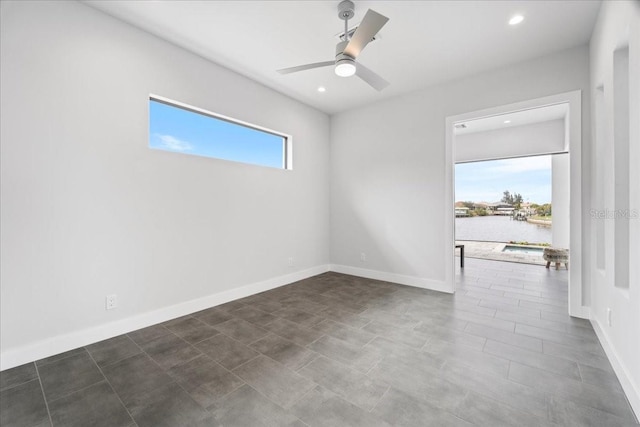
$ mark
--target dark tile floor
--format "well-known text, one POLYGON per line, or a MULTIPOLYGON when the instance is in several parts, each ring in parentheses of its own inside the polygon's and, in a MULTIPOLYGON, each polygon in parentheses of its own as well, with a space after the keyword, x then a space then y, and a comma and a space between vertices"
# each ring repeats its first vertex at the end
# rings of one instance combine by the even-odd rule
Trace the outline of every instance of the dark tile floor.
POLYGON ((2 372, 0 376, 1 426, 324 426, 546 426, 627 426, 635 424, 635 417, 589 322, 567 316, 567 273, 538 266, 469 259, 463 274, 459 274, 456 296, 333 273, 329 273, 2 372))

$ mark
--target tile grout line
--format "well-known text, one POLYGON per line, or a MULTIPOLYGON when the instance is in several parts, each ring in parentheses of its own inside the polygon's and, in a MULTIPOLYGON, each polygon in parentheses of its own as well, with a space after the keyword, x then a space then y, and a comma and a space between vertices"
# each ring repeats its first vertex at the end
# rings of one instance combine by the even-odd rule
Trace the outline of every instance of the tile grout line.
POLYGON ((239 377, 231 372, 231 373, 243 382, 239 385, 225 394, 216 399, 212 404, 204 409, 212 415, 217 411, 209 409, 216 405, 217 401, 219 401, 225 398, 233 393, 237 391, 244 386, 248 384, 243 380, 239 377))
POLYGON ((582 383, 583 382, 584 384, 584 378, 582 373, 581 364, 576 362, 578 369, 578 373, 580 377, 582 383))
MULTIPOLYGON (((102 370, 102 369, 94 359, 92 354, 87 350, 87 353, 98 369, 103 377, 105 382, 107 383, 114 394, 117 398, 120 403, 130 417, 130 418, 137 427, 137 422, 127 407, 122 400, 120 396, 116 391, 102 370)), ((129 356, 134 357, 135 355, 129 356)), ((135 342, 133 343, 138 345, 135 342)), ((126 359, 121 359, 124 360, 126 359)))
POLYGON ((382 395, 378 398, 376 402, 371 408, 368 412, 371 413, 375 410, 380 403, 387 394, 391 388, 391 385, 387 385, 387 387, 382 395))
POLYGON ((291 370, 294 372, 300 375, 305 376, 299 372, 310 365, 321 357, 325 357, 322 354, 315 352, 314 353, 318 354, 302 366, 295 370, 291 370))
MULTIPOLYGON (((7 387, 3 388, 5 389, 0 389, 0 392, 5 392, 17 387, 24 385, 38 378, 38 375, 36 370, 36 377, 34 378, 29 379, 20 383, 7 387)), ((35 366, 35 362, 28 362, 30 363, 34 363, 34 367, 35 366)), ((12 369, 14 368, 9 368, 12 369)))
MULTIPOLYGON (((170 378, 172 383, 173 383, 186 393, 192 401, 206 412, 211 413, 208 409, 202 406, 199 402, 195 401, 189 392, 183 387, 167 372, 170 368, 166 370, 150 355, 146 352, 142 346, 129 337, 133 341, 136 346, 138 346, 141 351, 142 352, 135 355, 129 356, 134 357, 139 354, 143 354, 147 357, 165 374, 170 378)), ((201 354, 181 364, 175 366, 183 365, 190 362, 194 360, 200 356, 210 357, 193 345, 180 337, 161 323, 157 324, 163 327, 171 334, 175 336, 181 340, 189 346, 193 348, 201 354)), ((128 408, 123 404, 128 413, 129 412, 128 408)), ((132 415, 132 418, 137 426, 137 423, 132 415)), ((148 343, 155 340, 150 340, 146 342, 148 343)), ((166 335, 156 338, 157 339, 166 336, 166 335)), ((118 394, 117 393, 114 389, 114 393, 118 394)), ((217 363, 213 358, 212 360, 217 363)), ((120 399, 119 394, 118 397, 120 399)))
POLYGON ((53 423, 50 411, 49 406, 44 389, 39 371, 38 365, 34 362, 33 362, 35 367, 37 376, 40 386, 42 394, 42 397, 44 401, 47 412, 48 418, 51 426, 53 426, 53 423))
MULTIPOLYGON (((318 387, 323 387, 313 381, 311 381, 314 385, 315 386, 311 388, 302 394, 299 398, 292 402, 289 408, 283 408, 287 411, 289 411, 294 406, 302 400, 309 394, 313 391, 318 387)), ((258 391, 254 389, 257 392, 262 395, 266 398, 271 402, 282 408, 281 406, 274 402, 270 399, 258 391)), ((301 419, 295 415, 293 415, 297 417, 295 418, 301 419)), ((249 387, 254 388, 249 385, 249 387)))
MULTIPOLYGON (((150 355, 141 347, 142 353, 146 356, 165 374, 170 378, 172 383, 174 384, 187 394, 188 397, 199 407, 203 409, 206 413, 212 413, 208 409, 195 400, 188 391, 171 376, 168 372, 169 369, 165 369, 150 355)), ((194 360, 198 357, 202 355, 207 356, 207 355, 191 344, 185 340, 178 336, 167 328, 166 329, 172 334, 194 349, 199 352, 199 355, 183 363, 174 366, 171 368, 178 366, 183 365, 190 362, 194 360)))
POLYGON ((455 406, 452 411, 446 411, 451 413, 456 417, 466 422, 466 420, 459 415, 460 413, 460 408, 467 398, 472 391, 471 390, 464 387, 462 388, 465 390, 465 393, 459 404, 455 406))
MULTIPOLYGON (((62 360, 64 360, 71 357, 76 356, 81 353, 72 353, 53 361, 42 364, 40 367, 44 367, 51 364, 56 363, 62 360)), ((85 346, 81 346, 83 347, 78 347, 78 348, 69 350, 61 354, 68 353, 70 353, 78 349, 79 348, 82 348, 86 353, 87 351, 85 346)), ((31 362, 35 364, 36 368, 38 368, 37 362, 41 360, 44 360, 60 355, 59 353, 58 355, 53 355, 44 359, 41 359, 31 362)))

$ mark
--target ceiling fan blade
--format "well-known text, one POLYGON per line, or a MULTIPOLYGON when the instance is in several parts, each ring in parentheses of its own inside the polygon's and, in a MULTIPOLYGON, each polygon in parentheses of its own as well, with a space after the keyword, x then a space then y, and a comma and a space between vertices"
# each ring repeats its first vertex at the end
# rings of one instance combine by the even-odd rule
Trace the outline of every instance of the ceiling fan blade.
POLYGON ((356 75, 359 77, 375 89, 381 91, 391 84, 385 80, 380 76, 368 68, 359 63, 358 63, 356 67, 356 75))
POLYGON ((308 64, 299 66, 276 70, 281 74, 287 74, 306 70, 311 69, 335 65, 335 61, 324 61, 326 62, 321 62, 308 64))
POLYGON ((344 50, 344 54, 356 58, 360 53, 386 23, 390 19, 386 17, 370 9, 369 9, 365 15, 361 23, 347 45, 344 50))

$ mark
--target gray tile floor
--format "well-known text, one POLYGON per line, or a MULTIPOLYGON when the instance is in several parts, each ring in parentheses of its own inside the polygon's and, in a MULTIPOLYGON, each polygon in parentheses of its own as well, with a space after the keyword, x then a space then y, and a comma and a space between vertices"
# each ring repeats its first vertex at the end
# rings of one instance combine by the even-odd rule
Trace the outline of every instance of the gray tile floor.
POLYGON ((635 424, 635 418, 589 322, 567 316, 567 273, 538 266, 470 259, 459 276, 456 296, 333 273, 329 273, 2 372, 0 376, 1 426, 319 426, 470 426, 627 426, 635 424))

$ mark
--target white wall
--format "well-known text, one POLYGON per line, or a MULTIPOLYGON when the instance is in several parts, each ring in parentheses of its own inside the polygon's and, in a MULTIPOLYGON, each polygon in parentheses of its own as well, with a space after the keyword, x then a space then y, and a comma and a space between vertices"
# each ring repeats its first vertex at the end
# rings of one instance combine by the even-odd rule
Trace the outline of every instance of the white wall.
POLYGON ((477 161, 511 157, 518 157, 566 151, 565 136, 565 119, 557 119, 548 121, 479 132, 455 135, 455 148, 454 152, 455 162, 477 161))
POLYGON ((561 248, 570 248, 570 158, 569 154, 556 154, 551 157, 552 167, 552 213, 553 217, 552 226, 552 245, 561 248))
POLYGON ((1 25, 1 224, 1 335, 2 368, 69 349, 239 295, 277 285, 326 270, 329 260, 329 116, 77 2, 2 2, 1 25), (148 149, 148 97, 150 92, 292 135, 294 170, 286 171, 148 149), (119 308, 105 312, 105 295, 118 294, 119 308), (295 268, 288 267, 288 257, 295 257, 295 268))
POLYGON ((331 260, 334 269, 373 276, 402 278, 404 282, 441 289, 451 289, 452 284, 446 284, 446 267, 452 252, 442 251, 449 243, 445 242, 447 218, 445 202, 449 184, 445 144, 445 117, 575 90, 583 90, 582 139, 589 142, 589 111, 586 107, 589 99, 589 59, 586 45, 534 60, 433 87, 332 116, 331 141, 331 260), (366 252, 366 261, 362 262, 359 255, 366 252))
MULTIPOLYGON (((640 163, 640 3, 632 1, 603 2, 590 45, 592 106, 594 132, 597 136, 592 145, 593 163, 597 180, 591 188, 594 214, 590 221, 593 255, 589 264, 592 283, 591 312, 592 322, 615 369, 636 414, 640 414, 640 265, 640 193, 640 172, 637 167, 640 163), (615 219, 606 213, 613 213, 618 207, 615 198, 615 170, 613 158, 614 145, 613 52, 624 45, 629 45, 629 150, 628 161, 631 166, 627 183, 617 183, 628 187, 629 207, 634 216, 629 221, 628 263, 622 266, 629 278, 628 285, 617 280, 614 268, 616 264, 615 237, 615 219), (600 262, 596 257, 598 253, 604 254, 604 262, 600 262), (611 309, 611 325, 607 320, 607 309, 611 309)), ((621 119, 621 112, 615 111, 617 118, 621 119)))

